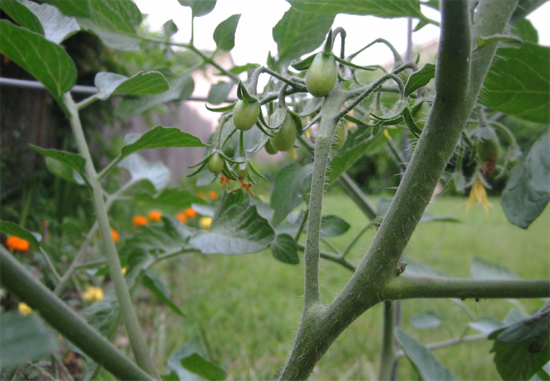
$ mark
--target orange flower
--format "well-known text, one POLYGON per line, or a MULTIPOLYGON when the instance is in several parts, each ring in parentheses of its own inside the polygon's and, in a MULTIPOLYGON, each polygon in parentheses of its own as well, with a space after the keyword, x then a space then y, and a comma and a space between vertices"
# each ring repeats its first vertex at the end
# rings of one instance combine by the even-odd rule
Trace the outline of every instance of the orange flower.
POLYGON ((188 208, 186 209, 185 210, 185 215, 189 218, 196 218, 198 214, 193 208, 188 208))
POLYGON ((17 251, 23 252, 28 251, 30 247, 30 243, 27 241, 21 238, 14 236, 9 236, 5 243, 7 247, 17 251))
POLYGON ((161 221, 162 213, 158 211, 150 211, 148 215, 149 219, 154 222, 156 222, 161 221))
POLYGON ((148 221, 146 217, 139 215, 135 215, 137 216, 134 216, 132 221, 135 226, 138 227, 145 225, 149 222, 148 221))
POLYGON ((206 197, 204 193, 200 191, 196 192, 196 195, 201 198, 206 199, 206 197))
POLYGON ((111 235, 113 239, 114 242, 117 243, 118 243, 120 237, 118 232, 115 229, 111 228, 110 231, 111 231, 111 235))
POLYGON ((209 191, 208 193, 208 197, 213 200, 217 200, 219 197, 217 192, 215 191, 209 191))
POLYGON ((187 216, 183 213, 178 213, 175 215, 178 220, 183 223, 186 223, 187 221, 187 216))

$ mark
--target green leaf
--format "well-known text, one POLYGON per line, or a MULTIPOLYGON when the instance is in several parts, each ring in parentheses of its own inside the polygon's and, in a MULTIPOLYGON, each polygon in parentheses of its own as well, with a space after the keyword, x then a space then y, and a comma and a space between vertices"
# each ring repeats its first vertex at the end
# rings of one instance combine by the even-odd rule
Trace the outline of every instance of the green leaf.
POLYGON ((414 91, 419 88, 424 86, 430 82, 435 76, 435 65, 428 63, 423 66, 423 68, 411 74, 407 81, 405 88, 405 95, 408 96, 414 91))
POLYGON ((66 16, 55 7, 47 4, 40 4, 27 0, 17 0, 35 14, 43 27, 44 33, 42 33, 47 40, 59 44, 69 37, 78 32, 80 28, 75 19, 71 17, 66 16))
POLYGON ((395 335, 409 360, 414 366, 415 370, 421 379, 426 381, 430 380, 437 381, 455 380, 448 368, 444 367, 430 351, 423 345, 419 343, 412 337, 396 326, 395 331, 395 335))
POLYGON ((169 90, 169 85, 165 78, 160 72, 153 71, 151 72, 140 72, 129 78, 118 74, 113 73, 101 72, 96 74, 94 81, 95 86, 99 89, 99 93, 95 95, 100 99, 105 100, 114 94, 122 94, 143 95, 158 94, 169 90))
POLYGON ((442 325, 443 322, 440 313, 433 311, 427 311, 420 313, 416 314, 410 317, 409 321, 415 328, 422 329, 427 329, 436 328, 442 325))
POLYGON ((293 162, 280 169, 275 176, 270 203, 271 208, 275 211, 272 222, 274 226, 279 225, 290 212, 304 201, 304 196, 308 191, 311 185, 311 179, 313 168, 313 164, 302 166, 299 163, 293 162))
POLYGON ((537 44, 539 39, 538 32, 531 23, 528 19, 524 19, 514 24, 511 31, 525 42, 531 42, 537 44))
POLYGON ((215 364, 205 359, 201 345, 197 340, 190 340, 171 355, 168 360, 168 371, 176 373, 180 380, 194 380, 193 374, 211 380, 222 380, 226 378, 226 372, 221 368, 215 364))
POLYGON ((519 0, 517 5, 510 19, 509 24, 511 25, 515 24, 521 20, 522 20, 528 15, 546 2, 548 0, 519 0))
POLYGON ((406 261, 407 265, 405 269, 404 273, 408 274, 428 276, 448 276, 443 272, 435 269, 430 266, 420 262, 415 261, 407 257, 406 261))
POLYGON ((194 79, 188 75, 170 81, 169 86, 169 90, 159 94, 132 98, 126 98, 121 101, 116 111, 116 114, 121 117, 126 118, 132 117, 142 113, 157 105, 172 101, 181 101, 190 97, 194 89, 194 79))
POLYGON ((527 318, 527 316, 515 308, 512 308, 507 315, 504 320, 504 324, 508 326, 514 324, 527 318))
POLYGON ((480 49, 491 44, 500 42, 504 43, 508 46, 518 48, 523 44, 523 40, 515 35, 502 35, 499 34, 486 37, 479 37, 477 40, 477 49, 480 49))
POLYGON ((550 47, 542 46, 526 41, 520 49, 504 47, 498 49, 481 91, 479 99, 480 103, 495 110, 527 120, 540 123, 550 123, 550 114, 548 110, 550 106, 550 70, 550 47))
POLYGON ((314 12, 322 14, 332 14, 343 13, 355 15, 370 15, 383 18, 407 17, 424 18, 420 10, 420 2, 417 0, 387 0, 383 1, 377 0, 349 0, 345 1, 337 0, 287 0, 290 4, 298 10, 304 12, 314 12))
MULTIPOLYGON (((322 217, 321 226, 321 232, 320 237, 333 237, 340 236, 346 233, 349 229, 351 225, 341 218, 335 215, 327 215, 322 217)), ((307 225, 304 230, 307 231, 307 225)))
POLYGON ((87 0, 82 1, 66 0, 45 0, 44 2, 51 4, 55 6, 65 14, 69 16, 78 17, 90 17, 91 12, 90 11, 89 1, 87 0))
POLYGON ((472 277, 479 279, 489 279, 516 280, 520 278, 517 275, 507 268, 501 265, 488 262, 478 257, 474 257, 471 264, 470 272, 472 277))
POLYGON ((75 173, 73 169, 68 165, 60 161, 53 159, 50 157, 45 157, 45 163, 48 170, 53 174, 58 177, 70 182, 76 182, 75 173))
POLYGON ((1 232, 7 235, 14 236, 21 238, 29 242, 33 247, 38 248, 39 246, 39 242, 42 238, 40 234, 32 232, 12 222, 0 220, 0 232, 1 232))
POLYGON ((501 199, 501 205, 505 213, 508 220, 513 224, 525 229, 534 221, 538 218, 550 200, 550 189, 547 187, 550 182, 550 129, 540 138, 533 145, 529 153, 511 172, 512 177, 508 182, 501 199))
POLYGON ((84 166, 86 162, 85 158, 78 154, 73 153, 69 152, 52 149, 44 149, 31 144, 29 144, 29 148, 46 157, 51 158, 66 165, 72 169, 74 169, 77 173, 81 173, 84 166))
POLYGON ((156 195, 136 195, 135 200, 151 204, 168 206, 180 209, 189 207, 193 204, 206 204, 206 201, 192 193, 186 190, 182 190, 174 188, 172 189, 165 189, 160 193, 156 195))
POLYGON ((473 322, 468 322, 468 326, 482 333, 489 334, 503 327, 502 322, 490 317, 482 317, 473 322))
POLYGON ((248 64, 237 66, 235 66, 231 69, 229 71, 234 74, 238 74, 237 75, 249 70, 254 69, 260 66, 259 64, 251 63, 246 63, 248 64))
POLYGON ((42 24, 36 15, 26 6, 22 4, 22 2, 14 0, 0 0, 0 8, 12 19, 18 24, 23 27, 41 35, 44 35, 44 30, 42 24))
POLYGON ((178 28, 177 26, 172 19, 164 23, 162 27, 165 34, 169 37, 170 37, 178 32, 178 28))
POLYGON ((528 380, 533 376, 547 363, 550 356, 550 348, 549 344, 550 334, 550 309, 547 304, 543 309, 533 316, 523 320, 508 327, 492 333, 489 337, 489 339, 495 340, 493 347, 490 352, 495 354, 494 361, 498 372, 504 380, 528 380))
POLYGON ((136 51, 140 49, 140 40, 136 37, 107 29, 97 25, 88 19, 78 19, 78 23, 82 29, 89 31, 96 35, 106 46, 123 51, 136 51))
POLYGON ((125 138, 125 144, 121 150, 121 156, 125 157, 135 152, 143 150, 159 148, 182 147, 207 147, 198 138, 175 127, 169 127, 157 126, 142 134, 128 134, 125 138))
POLYGON ((296 242, 293 237, 288 234, 278 234, 275 238, 271 245, 271 249, 273 257, 278 260, 284 263, 293 264, 299 264, 299 260, 297 247, 296 242))
MULTIPOLYGON (((449 222, 456 223, 461 221, 453 217, 447 216, 439 216, 431 214, 432 213, 425 212, 418 223, 421 224, 438 221, 441 222, 449 222)), ((383 197, 378 199, 377 204, 377 219, 381 221, 385 216, 387 212, 392 201, 392 198, 385 198, 383 197)))
POLYGON ((207 99, 207 102, 214 105, 218 105, 222 103, 226 102, 227 98, 233 87, 233 82, 227 82, 219 81, 219 82, 211 86, 207 99))
POLYGON ((205 254, 244 254, 257 252, 262 250, 271 244, 275 237, 275 232, 267 220, 260 216, 255 205, 250 204, 248 195, 241 191, 238 193, 224 194, 216 208, 214 216, 210 228, 207 232, 201 231, 190 239, 190 244, 205 254))
POLYGON ((32 75, 44 85, 57 100, 66 92, 74 86, 77 74, 75 64, 63 48, 38 34, 16 26, 6 20, 0 20, 0 52, 15 62, 32 75))
POLYGON ((151 163, 138 154, 133 154, 123 159, 118 165, 118 166, 127 170, 131 175, 133 181, 148 180, 154 187, 158 191, 166 187, 170 181, 171 173, 169 168, 161 161, 151 163))
POLYGON ((216 0, 177 0, 182 5, 191 7, 193 17, 200 17, 205 15, 211 12, 214 8, 216 4, 216 0))
POLYGON ((280 62, 288 62, 314 50, 323 43, 329 30, 333 23, 335 15, 325 15, 317 13, 306 13, 300 12, 292 7, 284 14, 282 19, 275 25, 272 32, 274 41, 278 44, 278 58, 280 62))
POLYGON ((242 14, 235 14, 220 23, 216 28, 213 35, 214 40, 218 49, 229 51, 234 48, 235 44, 235 35, 236 31, 241 15, 242 14))
POLYGON ((182 317, 186 316, 176 304, 169 298, 168 293, 162 281, 155 273, 150 270, 146 270, 144 275, 142 279, 142 284, 147 288, 158 298, 172 310, 176 313, 182 317))
POLYGON ((17 312, 10 312, 0 314, 0 325, 2 328, 2 335, 0 335, 0 348, 2 348, 2 356, 1 367, 4 369, 17 366, 27 361, 35 360, 57 352, 58 344, 54 334, 49 330, 41 319, 35 313, 25 316, 17 312))

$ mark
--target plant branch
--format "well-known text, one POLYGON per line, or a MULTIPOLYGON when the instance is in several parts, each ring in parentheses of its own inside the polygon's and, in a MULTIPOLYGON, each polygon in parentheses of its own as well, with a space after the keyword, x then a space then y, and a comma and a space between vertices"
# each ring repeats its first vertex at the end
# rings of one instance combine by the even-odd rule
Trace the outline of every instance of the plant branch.
POLYGON ((54 276, 58 282, 62 279, 61 278, 55 268, 48 255, 45 250, 41 247, 40 246, 40 251, 42 254, 48 266, 52 272, 54 276))
POLYGON ((394 346, 393 342, 394 338, 394 320, 393 305, 392 301, 384 301, 383 320, 383 327, 382 344, 380 366, 378 377, 378 380, 382 381, 389 380, 391 376, 394 359, 394 346))
MULTIPOLYGON (((443 348, 451 346, 465 342, 472 342, 487 339, 488 335, 486 334, 479 334, 473 335, 463 337, 459 337, 444 341, 435 343, 426 344, 425 347, 430 350, 443 348)), ((401 349, 394 354, 396 360, 405 357, 405 354, 401 349)))
POLYGON ((353 247, 368 229, 374 226, 372 222, 364 226, 352 240, 345 249, 341 252, 341 257, 345 257, 353 247))
MULTIPOLYGON (((351 271, 353 272, 356 270, 356 266, 350 261, 348 259, 323 250, 320 250, 320 257, 322 258, 339 264, 351 271)), ((303 251, 305 250, 305 246, 301 243, 297 243, 298 249, 302 250, 303 251)))
POLYGON ((462 299, 469 298, 546 298, 550 297, 550 279, 536 280, 510 280, 434 277, 403 274, 386 285, 382 293, 384 298, 393 300, 419 298, 458 298, 462 299))
MULTIPOLYGON (((80 154, 86 159, 85 170, 92 192, 92 200, 105 247, 106 258, 109 264, 110 272, 119 304, 123 321, 126 328, 133 351, 139 366, 155 379, 159 379, 160 377, 148 350, 146 343, 133 307, 131 299, 122 271, 116 247, 110 231, 110 227, 105 203, 101 185, 96 173, 84 134, 80 121, 78 111, 70 93, 65 93, 62 98, 62 102, 65 107, 67 114, 77 145, 80 154)), ((75 344, 80 345, 76 341, 75 344)))
POLYGON ((377 216, 376 207, 372 204, 353 180, 345 173, 338 178, 338 181, 343 190, 349 195, 356 204, 371 221, 377 216))
POLYGON ((139 368, 133 363, 92 327, 88 323, 41 283, 9 254, 4 248, 0 245, 0 281, 3 287, 15 295, 33 309, 40 312, 41 316, 54 328, 70 341, 74 343, 95 361, 117 377, 126 380, 151 380, 150 376, 139 368))

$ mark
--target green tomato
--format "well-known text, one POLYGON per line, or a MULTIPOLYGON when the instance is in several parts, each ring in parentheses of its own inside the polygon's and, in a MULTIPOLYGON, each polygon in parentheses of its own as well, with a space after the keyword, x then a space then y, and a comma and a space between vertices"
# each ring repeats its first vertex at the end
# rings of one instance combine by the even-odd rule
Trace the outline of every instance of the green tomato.
POLYGON ((251 102, 244 100, 238 100, 235 106, 234 111, 233 118, 233 122, 236 128, 240 130, 245 131, 249 130, 256 122, 258 118, 260 111, 260 105, 258 101, 251 102))
POLYGON ((347 136, 347 132, 346 128, 345 123, 341 122, 337 125, 336 129, 335 134, 332 141, 332 145, 331 146, 333 150, 339 150, 344 144, 347 136))
POLYGON ((233 167, 234 172, 236 172, 238 177, 239 178, 246 179, 248 175, 249 171, 249 167, 248 163, 245 163, 244 166, 244 170, 241 164, 235 164, 233 167))
POLYGON ((278 150, 273 147, 270 140, 268 140, 265 145, 264 147, 266 152, 270 155, 274 155, 278 153, 278 150))
POLYGON ((314 96, 320 98, 325 96, 332 90, 336 83, 337 79, 337 65, 334 56, 327 56, 320 52, 315 57, 306 73, 306 89, 314 96))
POLYGON ((274 149, 285 152, 289 151, 293 148, 296 137, 296 130, 295 123, 290 113, 287 113, 283 122, 279 129, 270 139, 271 144, 274 149))
POLYGON ((224 165, 225 162, 222 156, 218 153, 214 153, 210 158, 207 163, 208 168, 210 172, 216 175, 220 174, 222 172, 224 165))

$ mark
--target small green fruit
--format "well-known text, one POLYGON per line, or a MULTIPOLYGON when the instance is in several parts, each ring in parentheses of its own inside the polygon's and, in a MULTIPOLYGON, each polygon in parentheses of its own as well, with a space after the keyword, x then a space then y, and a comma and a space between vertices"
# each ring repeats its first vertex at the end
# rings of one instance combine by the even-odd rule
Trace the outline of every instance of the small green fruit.
POLYGON ((320 98, 326 96, 335 86, 337 79, 337 65, 335 59, 332 55, 326 55, 321 52, 316 55, 306 73, 306 89, 314 96, 320 98))
POLYGON ((225 162, 223 158, 220 154, 216 153, 214 153, 210 158, 207 163, 208 168, 210 172, 216 175, 220 174, 222 172, 224 165, 225 162))
POLYGON ((265 145, 264 147, 266 152, 270 155, 274 155, 278 153, 278 150, 273 147, 270 140, 268 140, 265 145))
POLYGON ((246 179, 248 175, 249 171, 249 167, 248 163, 243 163, 245 164, 235 164, 233 168, 233 169, 235 173, 236 171, 238 178, 246 179))
POLYGON ((279 151, 287 152, 293 148, 296 137, 296 130, 295 123, 290 113, 287 113, 283 122, 279 129, 270 139, 271 144, 273 148, 279 151))
POLYGON ((258 101, 251 102, 244 100, 238 100, 235 106, 234 111, 233 118, 233 122, 236 128, 240 130, 245 131, 249 130, 256 122, 258 118, 260 111, 260 105, 258 101))

